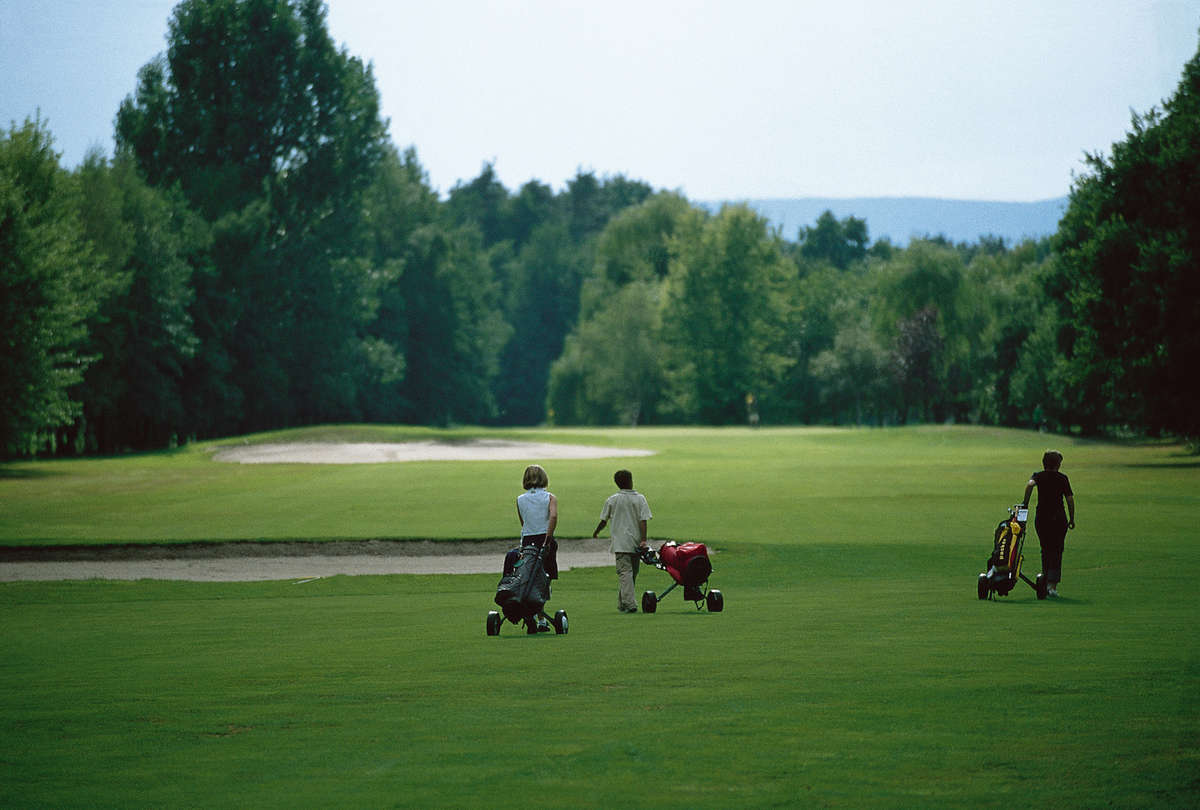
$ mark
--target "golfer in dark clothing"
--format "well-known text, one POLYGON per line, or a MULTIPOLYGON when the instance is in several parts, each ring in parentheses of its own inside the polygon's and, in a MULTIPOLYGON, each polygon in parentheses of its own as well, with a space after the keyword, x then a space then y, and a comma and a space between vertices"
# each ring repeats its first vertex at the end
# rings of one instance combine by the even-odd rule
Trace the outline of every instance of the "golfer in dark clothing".
POLYGON ((1041 547, 1042 569, 1047 585, 1047 595, 1058 597, 1057 586, 1061 580, 1062 559, 1067 531, 1075 528, 1075 504, 1072 490, 1068 477, 1059 471, 1063 458, 1060 452, 1051 449, 1043 455, 1043 470, 1032 475, 1025 488, 1023 503, 1027 506, 1032 492, 1036 488, 1038 492, 1035 526, 1041 547), (1067 512, 1062 508, 1065 499, 1067 512))

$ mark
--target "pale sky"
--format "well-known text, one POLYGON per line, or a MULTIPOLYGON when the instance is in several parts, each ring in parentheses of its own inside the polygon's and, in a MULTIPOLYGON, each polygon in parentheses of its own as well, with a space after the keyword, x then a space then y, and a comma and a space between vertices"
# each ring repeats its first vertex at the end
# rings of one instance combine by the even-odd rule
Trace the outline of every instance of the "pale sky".
MULTIPOLYGON (((579 169, 644 181, 655 188, 679 190, 695 201, 798 197, 923 196, 973 200, 1034 201, 1066 195, 1085 152, 1106 152, 1130 130, 1130 111, 1144 112, 1171 96, 1200 42, 1200 0, 695 0, 494 0, 329 0, 329 30, 352 54, 372 63, 392 139, 399 148, 414 146, 433 187, 442 193, 476 176, 489 160, 510 192, 534 178, 560 191, 579 169)), ((135 90, 137 69, 166 48, 167 21, 178 0, 0 0, 0 126, 41 112, 67 167, 75 167, 93 145, 111 154, 114 116, 121 99, 135 90)))

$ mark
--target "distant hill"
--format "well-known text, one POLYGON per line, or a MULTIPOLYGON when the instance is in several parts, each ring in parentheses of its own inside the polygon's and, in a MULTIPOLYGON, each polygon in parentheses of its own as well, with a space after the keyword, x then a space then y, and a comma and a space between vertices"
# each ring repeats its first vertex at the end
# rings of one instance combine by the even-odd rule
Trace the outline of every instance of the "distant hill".
MULTIPOLYGON (((1025 203, 973 201, 912 197, 881 198, 810 198, 745 200, 744 202, 779 228, 782 236, 789 241, 796 241, 801 227, 811 227, 825 210, 830 210, 839 220, 851 216, 866 220, 871 243, 887 236, 895 245, 904 246, 914 237, 942 235, 954 243, 973 242, 986 235, 1003 237, 1010 246, 1028 238, 1036 239, 1053 234, 1068 204, 1068 197, 1025 203)), ((707 201, 699 204, 714 212, 724 203, 707 201)))

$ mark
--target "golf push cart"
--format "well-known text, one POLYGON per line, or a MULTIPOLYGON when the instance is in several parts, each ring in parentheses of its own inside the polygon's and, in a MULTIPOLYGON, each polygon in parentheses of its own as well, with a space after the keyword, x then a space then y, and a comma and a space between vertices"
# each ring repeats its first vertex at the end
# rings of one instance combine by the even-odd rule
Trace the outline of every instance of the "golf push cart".
POLYGON ((712 567, 705 544, 691 542, 680 544, 668 541, 656 552, 648 547, 641 551, 641 561, 668 572, 675 581, 659 596, 653 591, 645 591, 642 597, 642 613, 655 613, 659 602, 677 586, 683 586, 684 599, 695 603, 698 611, 706 606, 709 612, 721 612, 723 608, 723 597, 721 591, 709 588, 707 581, 712 571, 712 567))
POLYGON ((550 597, 550 578, 543 563, 544 550, 542 546, 527 545, 510 551, 506 557, 504 569, 494 600, 502 611, 489 611, 486 618, 486 632, 488 636, 497 636, 506 620, 516 624, 524 624, 528 635, 552 630, 557 634, 566 634, 568 630, 567 613, 563 610, 557 611, 552 620, 543 610, 550 597))
POLYGON ((1007 596, 1019 580, 1026 582, 1035 592, 1038 600, 1047 598, 1048 587, 1043 574, 1038 574, 1035 581, 1031 580, 1021 572, 1023 557, 1022 551, 1027 529, 1028 507, 1024 504, 1017 504, 1009 508, 1009 517, 1001 521, 995 530, 993 551, 987 562, 988 571, 979 574, 977 595, 980 600, 994 599, 996 595, 1007 596))

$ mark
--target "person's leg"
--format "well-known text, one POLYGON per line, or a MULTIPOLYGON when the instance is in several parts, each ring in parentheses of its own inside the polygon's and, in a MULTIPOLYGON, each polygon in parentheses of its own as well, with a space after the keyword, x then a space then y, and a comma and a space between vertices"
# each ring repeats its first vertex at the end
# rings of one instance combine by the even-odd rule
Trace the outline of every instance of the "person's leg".
POLYGON ((1054 520, 1042 520, 1035 523, 1041 547, 1042 557, 1042 572, 1046 580, 1048 595, 1057 596, 1057 587, 1061 580, 1062 559, 1067 528, 1065 522, 1054 520))
POLYGON ((636 564, 635 555, 626 553, 615 553, 615 562, 619 585, 618 604, 619 610, 623 612, 636 612, 637 608, 635 588, 636 564))
POLYGON ((1061 580, 1062 559, 1064 548, 1063 539, 1059 539, 1050 543, 1049 548, 1043 550, 1044 566, 1046 574, 1048 593, 1053 596, 1058 596, 1057 588, 1061 580))

